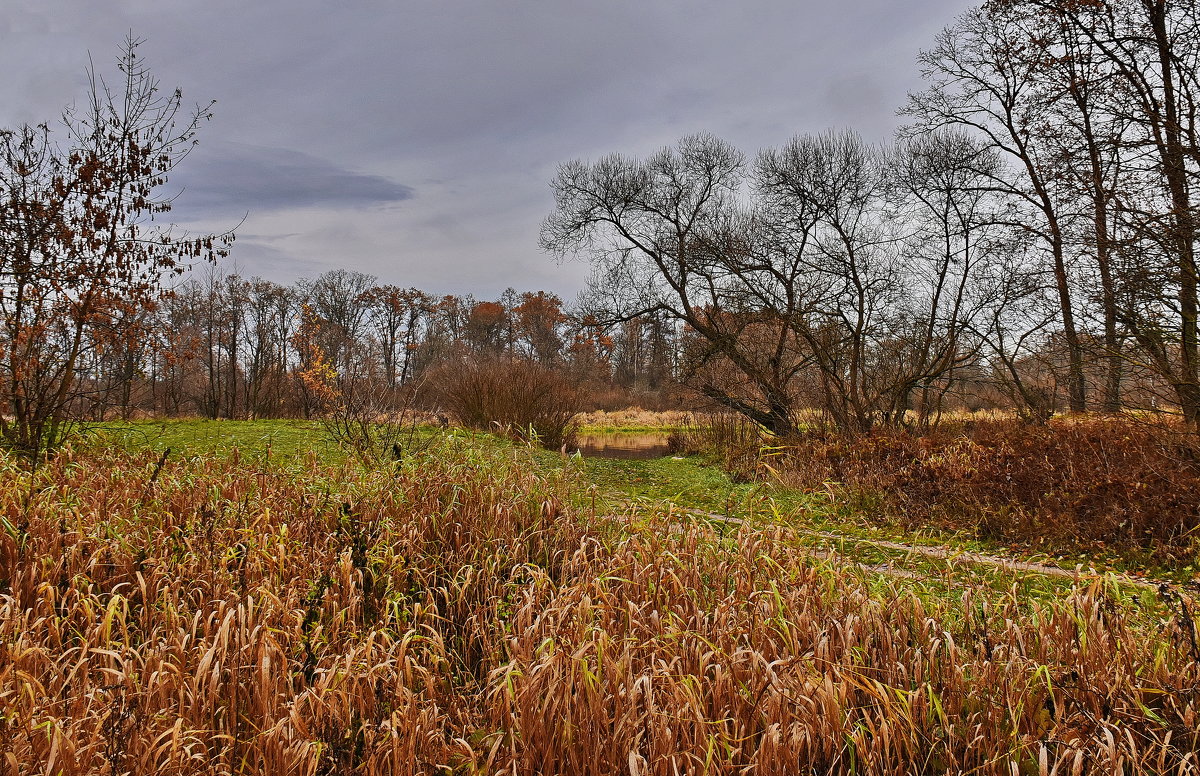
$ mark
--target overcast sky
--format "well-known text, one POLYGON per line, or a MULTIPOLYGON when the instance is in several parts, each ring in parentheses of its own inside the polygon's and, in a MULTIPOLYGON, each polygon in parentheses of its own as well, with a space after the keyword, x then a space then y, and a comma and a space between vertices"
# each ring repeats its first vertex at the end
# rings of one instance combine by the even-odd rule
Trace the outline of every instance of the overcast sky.
POLYGON ((0 32, 0 127, 52 119, 82 92, 89 52, 101 71, 108 71, 127 32, 146 39, 142 53, 165 87, 181 87, 187 101, 217 100, 214 119, 201 129, 200 145, 170 180, 172 189, 184 188, 171 218, 192 228, 225 229, 243 220, 229 263, 242 273, 287 282, 338 267, 367 272, 387 283, 492 299, 506 287, 549 290, 573 300, 588 272, 584 262, 557 263, 537 248, 538 227, 553 205, 549 185, 559 162, 615 152, 643 156, 692 132, 712 132, 751 153, 804 133, 851 126, 873 141, 889 137, 907 92, 922 87, 914 56, 971 4, 965 0, 741 0, 342 0, 5 0, 0 32))

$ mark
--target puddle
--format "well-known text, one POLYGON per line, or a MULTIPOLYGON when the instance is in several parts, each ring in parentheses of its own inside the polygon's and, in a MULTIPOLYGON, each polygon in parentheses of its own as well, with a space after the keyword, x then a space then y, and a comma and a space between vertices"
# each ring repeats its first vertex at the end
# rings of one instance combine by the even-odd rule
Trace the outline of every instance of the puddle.
POLYGON ((668 442, 668 433, 659 432, 655 433, 617 433, 583 434, 577 435, 575 446, 583 456, 626 459, 651 459, 666 456, 671 452, 668 442))

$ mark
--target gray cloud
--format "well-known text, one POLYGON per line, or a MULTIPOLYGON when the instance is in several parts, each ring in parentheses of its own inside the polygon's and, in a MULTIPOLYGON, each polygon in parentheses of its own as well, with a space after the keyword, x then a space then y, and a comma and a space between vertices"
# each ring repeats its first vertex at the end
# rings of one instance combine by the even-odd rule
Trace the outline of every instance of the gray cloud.
POLYGON ((294 252, 277 246, 278 238, 244 234, 239 234, 236 241, 236 250, 233 255, 235 260, 226 268, 233 272, 246 276, 264 276, 270 278, 303 276, 314 277, 329 268, 320 262, 298 257, 294 252))
POLYGON ((182 185, 183 192, 177 201, 176 212, 195 217, 225 216, 285 209, 323 207, 337 208, 364 207, 396 203, 409 199, 414 195, 413 189, 382 176, 355 172, 314 156, 294 150, 228 142, 211 147, 202 145, 195 148, 172 177, 172 185, 182 185))

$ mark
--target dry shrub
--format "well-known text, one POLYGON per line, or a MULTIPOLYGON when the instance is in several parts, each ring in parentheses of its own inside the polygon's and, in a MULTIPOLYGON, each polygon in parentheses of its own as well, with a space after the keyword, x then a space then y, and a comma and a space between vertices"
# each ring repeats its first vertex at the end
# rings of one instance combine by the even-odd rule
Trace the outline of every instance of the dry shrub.
POLYGON ((466 427, 489 431, 499 431, 527 441, 536 441, 549 448, 558 448, 572 441, 580 400, 579 393, 566 377, 552 369, 528 360, 494 359, 472 359, 446 364, 438 368, 427 380, 430 392, 456 422, 466 427))
POLYGON ((788 447, 783 482, 811 489, 831 489, 857 501, 859 507, 877 508, 912 525, 933 523, 954 529, 974 527, 987 538, 1060 549, 1116 549, 1122 551, 1151 551, 1161 562, 1192 561, 1200 533, 1200 472, 1194 439, 1174 428, 1116 420, 1062 420, 1043 426, 1001 421, 981 421, 921 435, 886 429, 861 437, 808 435, 788 447))
POLYGON ((1171 618, 1137 617, 1097 585, 1078 591, 1064 601, 1033 605, 975 597, 934 603, 899 589, 867 585, 837 561, 817 562, 783 536, 743 531, 732 545, 701 527, 673 533, 666 522, 626 539, 565 506, 566 485, 539 478, 507 454, 446 448, 383 472, 324 468, 255 471, 233 460, 170 464, 159 471, 153 456, 56 461, 33 474, 6 469, 0 485, 0 766, 15 774, 542 774, 826 774, 1199 773, 1200 649, 1181 597, 1171 618))
POLYGON ((420 390, 420 384, 389 389, 362 381, 359 385, 352 382, 332 395, 332 399, 320 414, 321 424, 329 438, 364 463, 370 465, 386 461, 397 461, 428 446, 431 438, 422 432, 422 427, 436 422, 436 415, 416 409, 416 400, 420 390))

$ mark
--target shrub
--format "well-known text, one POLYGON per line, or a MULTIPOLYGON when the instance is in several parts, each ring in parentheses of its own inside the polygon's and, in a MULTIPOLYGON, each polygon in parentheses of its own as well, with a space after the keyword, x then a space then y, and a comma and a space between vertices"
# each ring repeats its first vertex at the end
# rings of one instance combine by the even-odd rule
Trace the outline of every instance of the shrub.
POLYGON ((421 432, 421 426, 432 419, 416 410, 413 401, 418 389, 406 388, 387 390, 363 381, 338 394, 321 415, 320 420, 328 436, 361 461, 369 465, 385 461, 396 461, 428 446, 433 438, 421 432))
POLYGON ((563 376, 550 368, 525 360, 491 359, 473 359, 444 364, 431 375, 427 383, 433 396, 454 420, 465 427, 500 432, 528 441, 536 441, 549 448, 558 448, 572 441, 580 402, 579 391, 563 376))

